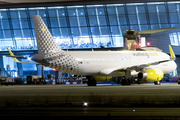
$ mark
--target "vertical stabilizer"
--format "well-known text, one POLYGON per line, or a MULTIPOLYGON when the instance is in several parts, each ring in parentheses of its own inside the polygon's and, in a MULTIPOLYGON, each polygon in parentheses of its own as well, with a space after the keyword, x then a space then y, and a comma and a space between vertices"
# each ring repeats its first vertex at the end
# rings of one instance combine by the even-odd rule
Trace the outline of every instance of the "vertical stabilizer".
POLYGON ((55 53, 61 51, 61 50, 58 46, 53 39, 52 35, 51 34, 45 24, 41 17, 38 15, 33 15, 32 18, 33 16, 33 20, 35 32, 37 44, 38 50, 38 52, 44 54, 55 53))

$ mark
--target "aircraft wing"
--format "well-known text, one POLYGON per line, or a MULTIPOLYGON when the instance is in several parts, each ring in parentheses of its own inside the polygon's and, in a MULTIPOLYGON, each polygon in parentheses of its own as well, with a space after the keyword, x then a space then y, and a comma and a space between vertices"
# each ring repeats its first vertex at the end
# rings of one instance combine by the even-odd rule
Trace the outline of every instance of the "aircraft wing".
POLYGON ((171 47, 171 45, 169 45, 170 55, 170 59, 169 60, 165 60, 151 63, 146 64, 142 64, 133 66, 125 67, 121 66, 109 68, 105 69, 100 72, 100 74, 107 75, 108 75, 115 71, 128 70, 134 70, 139 71, 139 70, 149 66, 152 65, 157 65, 161 63, 166 62, 173 60, 177 59, 176 58, 174 53, 171 47))
POLYGON ((112 68, 108 68, 101 71, 100 74, 107 75, 108 75, 113 72, 119 70, 124 70, 124 67, 110 67, 112 68))
POLYGON ((100 72, 100 74, 107 75, 108 75, 115 71, 119 71, 132 70, 137 70, 137 71, 143 68, 147 67, 151 65, 155 65, 160 63, 149 63, 147 64, 143 64, 134 66, 124 67, 126 66, 113 67, 105 69, 100 72))
POLYGON ((142 64, 134 66, 124 67, 125 66, 114 67, 108 68, 101 71, 100 74, 107 75, 108 75, 115 71, 119 71, 132 70, 140 71, 142 69, 151 65, 155 65, 160 64, 160 63, 170 61, 168 60, 166 61, 161 61, 154 63, 142 64))
MULTIPOLYGON (((10 54, 11 55, 7 57, 12 57, 12 58, 15 62, 20 63, 33 64, 38 64, 40 63, 27 62, 22 62, 16 59, 17 58, 22 58, 19 56, 14 56, 14 55, 10 49, 8 47, 8 50, 10 54)), ((22 57, 23 57, 23 56, 22 55, 22 57)))

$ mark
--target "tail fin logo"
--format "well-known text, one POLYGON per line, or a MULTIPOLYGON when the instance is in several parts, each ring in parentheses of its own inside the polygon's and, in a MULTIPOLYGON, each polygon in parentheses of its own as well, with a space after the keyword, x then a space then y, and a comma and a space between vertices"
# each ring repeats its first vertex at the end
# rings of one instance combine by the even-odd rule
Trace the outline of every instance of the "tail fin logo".
POLYGON ((43 27, 42 29, 43 33, 45 30, 43 27))

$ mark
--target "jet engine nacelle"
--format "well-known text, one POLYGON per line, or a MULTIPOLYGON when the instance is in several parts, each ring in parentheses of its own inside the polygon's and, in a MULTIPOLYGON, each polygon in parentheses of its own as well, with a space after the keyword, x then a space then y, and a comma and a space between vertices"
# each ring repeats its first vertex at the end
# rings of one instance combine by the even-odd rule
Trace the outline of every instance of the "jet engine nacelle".
POLYGON ((148 70, 144 71, 146 72, 139 72, 138 74, 138 78, 143 80, 152 81, 158 81, 162 80, 162 79, 164 75, 163 71, 159 69, 150 69, 148 70))

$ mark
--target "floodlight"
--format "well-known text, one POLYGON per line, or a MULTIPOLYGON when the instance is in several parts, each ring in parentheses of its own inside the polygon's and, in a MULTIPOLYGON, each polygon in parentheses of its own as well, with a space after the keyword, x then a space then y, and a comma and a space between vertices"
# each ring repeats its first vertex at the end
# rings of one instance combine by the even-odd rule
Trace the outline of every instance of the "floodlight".
POLYGON ((84 102, 83 106, 88 106, 88 103, 86 102, 84 102))
POLYGON ((28 57, 27 60, 31 60, 31 57, 28 57))

